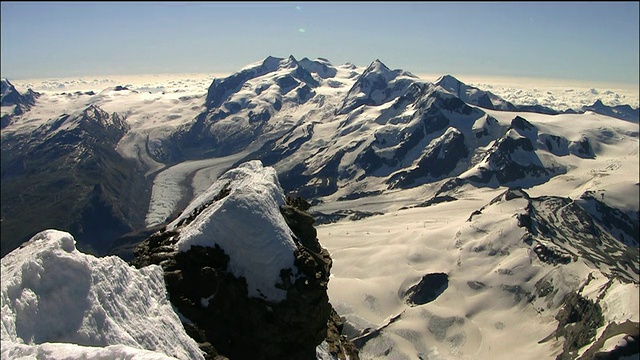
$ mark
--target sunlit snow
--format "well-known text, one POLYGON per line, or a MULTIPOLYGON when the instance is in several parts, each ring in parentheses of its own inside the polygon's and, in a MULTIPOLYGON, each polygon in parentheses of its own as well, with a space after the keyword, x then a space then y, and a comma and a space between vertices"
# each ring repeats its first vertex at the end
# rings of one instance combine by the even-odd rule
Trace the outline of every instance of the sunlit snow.
POLYGON ((203 355, 194 340, 188 336, 167 297, 162 269, 158 266, 151 266, 137 270, 116 256, 99 258, 81 253, 75 248, 75 239, 68 233, 55 230, 48 230, 35 235, 31 241, 2 258, 2 359, 26 358, 87 359, 121 358, 142 359, 203 359, 203 355))

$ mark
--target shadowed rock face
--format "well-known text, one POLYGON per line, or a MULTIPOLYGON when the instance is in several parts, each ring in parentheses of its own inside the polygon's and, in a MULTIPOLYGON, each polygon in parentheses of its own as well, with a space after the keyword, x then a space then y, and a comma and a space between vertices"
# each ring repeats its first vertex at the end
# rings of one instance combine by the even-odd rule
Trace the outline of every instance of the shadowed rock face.
POLYGON ((343 328, 328 299, 327 288, 332 261, 327 250, 321 247, 316 237, 313 218, 305 211, 310 206, 302 199, 287 198, 287 203, 281 207, 281 212, 295 236, 296 246, 294 264, 300 276, 294 277, 296 269, 282 269, 281 274, 282 283, 275 285, 287 291, 286 299, 277 303, 269 302, 263 299, 249 297, 246 280, 242 277, 237 277, 229 271, 229 257, 219 246, 211 247, 192 246, 187 252, 178 252, 174 247, 180 227, 174 231, 163 231, 156 233, 141 243, 135 250, 136 257, 132 263, 136 268, 158 263, 163 268, 167 288, 171 302, 188 321, 183 321, 186 330, 207 354, 209 359, 224 356, 234 359, 315 359, 315 349, 325 338, 333 352, 344 352, 347 348, 357 356, 357 351, 338 333, 343 328))
POLYGON ((430 302, 434 300, 446 290, 448 286, 448 275, 443 273, 431 273, 423 276, 419 283, 409 288, 405 293, 405 302, 412 306, 422 305, 430 302))
POLYGON ((635 109, 628 105, 620 105, 611 107, 603 104, 601 100, 597 100, 593 105, 589 106, 583 106, 580 112, 591 111, 600 114, 617 118, 622 120, 631 121, 637 122, 640 116, 640 109, 635 107, 635 109))
POLYGON ((2 256, 32 237, 35 232, 49 228, 63 229, 74 234, 81 250, 98 254, 106 253, 115 239, 131 231, 136 223, 143 222, 149 202, 145 189, 148 185, 140 167, 134 161, 122 157, 115 149, 118 142, 129 129, 123 117, 114 113, 110 114, 95 105, 91 105, 78 114, 61 116, 51 123, 40 127, 27 135, 22 134, 5 136, 2 145, 2 256))

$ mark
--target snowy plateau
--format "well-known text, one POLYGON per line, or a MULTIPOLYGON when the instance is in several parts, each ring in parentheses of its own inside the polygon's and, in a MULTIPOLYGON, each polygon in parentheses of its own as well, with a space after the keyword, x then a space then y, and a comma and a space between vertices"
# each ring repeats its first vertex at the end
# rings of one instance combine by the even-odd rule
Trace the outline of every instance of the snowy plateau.
MULTIPOLYGON (((304 198, 309 206, 296 219, 314 218, 313 231, 304 233, 322 245, 308 254, 319 264, 326 264, 328 282, 317 282, 340 319, 341 336, 357 349, 357 354, 337 351, 328 338, 312 338, 312 359, 638 359, 640 354, 639 153, 638 108, 603 98, 576 100, 580 107, 556 109, 553 102, 518 100, 517 91, 494 93, 445 75, 431 83, 403 70, 392 70, 377 59, 366 67, 290 57, 269 57, 224 77, 196 81, 184 76, 159 85, 148 79, 138 82, 76 81, 66 87, 20 89, 2 78, 2 359, 203 359, 211 357, 190 331, 190 313, 182 313, 172 293, 166 256, 156 265, 133 267, 139 245, 162 236, 161 250, 177 259, 197 247, 221 249, 229 276, 244 283, 248 303, 262 303, 274 313, 308 282, 300 253, 311 246, 285 211, 293 198, 304 198), (323 247, 331 259, 321 257, 323 247)), ((217 310, 223 290, 198 295, 191 306, 217 310)), ((243 333, 228 323, 211 334, 243 333)), ((227 347, 208 334, 207 344, 219 350, 227 347)), ((592 90, 589 96, 608 93, 592 90)))

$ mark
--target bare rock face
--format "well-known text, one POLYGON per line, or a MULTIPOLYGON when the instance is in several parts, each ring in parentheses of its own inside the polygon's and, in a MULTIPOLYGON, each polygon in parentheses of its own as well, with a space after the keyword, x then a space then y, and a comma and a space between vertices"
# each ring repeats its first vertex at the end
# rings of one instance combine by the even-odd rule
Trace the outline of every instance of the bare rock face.
POLYGON ((296 245, 294 265, 303 276, 291 277, 292 269, 282 269, 281 282, 277 286, 286 291, 286 299, 274 303, 261 298, 249 297, 245 278, 235 276, 229 269, 229 256, 218 246, 212 247, 192 246, 189 251, 180 252, 174 247, 179 229, 158 232, 139 244, 135 251, 134 266, 141 267, 151 264, 158 264, 162 266, 170 299, 183 318, 183 323, 188 334, 194 338, 211 359, 315 359, 317 346, 326 339, 333 354, 344 359, 346 351, 350 351, 357 359, 357 350, 340 335, 341 322, 328 300, 327 287, 332 261, 327 250, 320 246, 313 225, 314 219, 305 211, 309 206, 304 200, 287 197, 287 202, 280 209, 287 223, 293 232, 296 245))
POLYGON ((445 291, 448 286, 448 275, 443 273, 432 273, 424 275, 419 282, 408 289, 404 295, 405 302, 411 306, 416 306, 425 304, 434 300, 445 291))

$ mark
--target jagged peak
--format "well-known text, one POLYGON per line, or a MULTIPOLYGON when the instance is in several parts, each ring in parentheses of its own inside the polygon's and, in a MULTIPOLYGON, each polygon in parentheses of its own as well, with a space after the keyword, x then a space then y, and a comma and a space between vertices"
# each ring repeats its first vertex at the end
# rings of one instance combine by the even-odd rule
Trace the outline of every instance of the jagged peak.
POLYGON ((358 67, 356 65, 350 62, 346 62, 341 66, 347 69, 354 70, 358 67))
MULTIPOLYGON (((298 67, 298 62, 296 58, 292 55, 290 55, 286 58, 275 57, 270 55, 259 64, 263 71, 268 72, 266 73, 276 71, 279 69, 292 69, 298 67)), ((254 68, 255 66, 251 66, 248 68, 254 68)))
POLYGON ((9 80, 3 77, 1 80, 1 86, 0 91, 3 97, 7 92, 12 91, 16 91, 14 86, 13 86, 9 80))
POLYGON ((359 83, 363 81, 372 77, 382 77, 387 82, 391 81, 399 75, 399 71, 394 71, 390 70, 387 66, 378 59, 376 59, 364 70, 358 79, 356 83, 359 83))
POLYGON ((418 79, 418 77, 408 72, 401 69, 396 69, 392 70, 387 66, 379 59, 375 59, 366 67, 361 76, 362 77, 366 77, 372 75, 380 75, 385 77, 387 81, 394 79, 399 76, 404 76, 413 78, 418 79))
POLYGON ((105 113, 105 111, 95 104, 91 104, 81 112, 84 114, 93 113, 105 113))
POLYGON ((480 209, 481 213, 486 207, 494 205, 498 203, 502 203, 516 199, 524 199, 530 202, 531 198, 530 195, 520 187, 509 187, 509 188, 495 197, 486 205, 480 209))
POLYGON ((329 78, 335 77, 337 71, 331 64, 328 60, 320 58, 313 60, 311 60, 306 57, 299 61, 300 67, 304 69, 310 73, 314 73, 324 79, 329 78))
POLYGON ((269 74, 278 72, 278 76, 285 76, 290 75, 312 87, 318 86, 318 82, 312 77, 308 70, 303 67, 293 55, 290 55, 286 58, 282 58, 269 56, 260 62, 256 62, 247 66, 240 71, 226 77, 214 79, 209 87, 205 103, 209 107, 218 107, 233 94, 240 90, 247 81, 269 74))
POLYGON ((536 128, 535 126, 525 119, 519 116, 516 116, 511 122, 510 127, 516 129, 522 129, 527 130, 536 128))
POLYGON ((313 63, 331 67, 334 67, 328 59, 319 57, 314 59, 313 60, 307 57, 305 57, 298 61, 299 64, 309 63, 313 63))
POLYGON ((290 69, 298 67, 298 62, 293 55, 288 55, 290 56, 286 59, 284 59, 280 62, 279 69, 285 68, 283 69, 290 69))
POLYGON ((537 139, 538 133, 538 128, 525 119, 517 115, 511 122, 510 129, 514 129, 516 131, 521 135, 533 140, 537 139))
POLYGON ((18 105, 24 108, 22 110, 29 109, 31 105, 35 105, 35 99, 39 97, 41 94, 34 91, 29 88, 25 93, 21 93, 9 80, 4 77, 1 80, 0 90, 1 100, 1 106, 12 105, 18 105))

